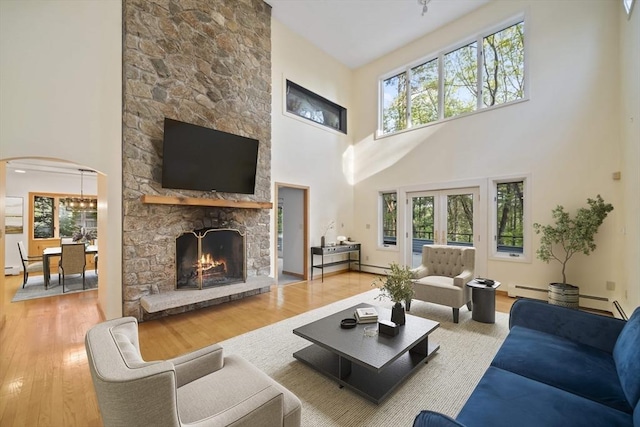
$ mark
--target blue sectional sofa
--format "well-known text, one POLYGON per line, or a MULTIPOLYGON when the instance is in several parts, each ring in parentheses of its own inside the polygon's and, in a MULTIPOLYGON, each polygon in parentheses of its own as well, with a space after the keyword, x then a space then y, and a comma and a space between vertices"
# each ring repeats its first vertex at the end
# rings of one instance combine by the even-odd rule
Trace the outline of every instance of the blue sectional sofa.
POLYGON ((510 332, 497 354, 455 420, 445 415, 431 411, 423 411, 415 418, 414 427, 498 427, 502 426, 535 427, 569 426, 592 427, 640 426, 640 308, 636 309, 627 322, 617 319, 548 304, 540 301, 522 299, 515 302, 511 309, 510 332))

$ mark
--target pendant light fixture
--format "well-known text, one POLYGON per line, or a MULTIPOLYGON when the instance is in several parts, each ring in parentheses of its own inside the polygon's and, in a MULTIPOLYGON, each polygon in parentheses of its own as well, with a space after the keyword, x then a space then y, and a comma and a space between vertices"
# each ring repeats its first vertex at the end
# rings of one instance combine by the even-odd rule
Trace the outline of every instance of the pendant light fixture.
POLYGON ((432 0, 418 0, 418 5, 419 3, 422 7, 422 16, 423 16, 427 13, 428 9, 428 6, 427 6, 430 2, 432 0))
POLYGON ((80 172, 81 180, 80 197, 69 198, 65 199, 65 205, 76 210, 93 210, 96 206, 96 200, 90 197, 86 198, 84 196, 83 186, 84 182, 84 173, 89 172, 93 173, 96 171, 84 169, 78 169, 80 172))

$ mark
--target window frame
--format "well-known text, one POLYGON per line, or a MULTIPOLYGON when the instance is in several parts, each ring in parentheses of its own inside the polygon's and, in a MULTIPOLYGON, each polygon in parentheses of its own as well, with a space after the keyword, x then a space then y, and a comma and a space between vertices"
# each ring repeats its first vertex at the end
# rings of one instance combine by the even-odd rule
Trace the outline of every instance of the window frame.
POLYGON ((489 185, 489 202, 488 217, 490 224, 490 238, 488 240, 490 260, 516 262, 531 262, 532 258, 531 246, 532 242, 531 207, 531 183, 532 179, 530 174, 521 174, 509 176, 491 178, 489 185), (497 184, 516 182, 523 181, 523 253, 503 252, 497 250, 498 217, 497 206, 497 184))
MULTIPOLYGON (((32 241, 36 241, 57 240, 65 236, 60 236, 60 204, 62 199, 76 198, 80 198, 81 194, 67 193, 29 192, 29 236, 32 241), (35 197, 40 197, 53 199, 53 237, 35 237, 35 197)), ((96 213, 96 222, 97 220, 98 210, 97 205, 97 195, 83 194, 82 197, 86 199, 94 199, 96 203, 94 210, 96 213)), ((89 229, 94 231, 97 239, 98 228, 96 223, 96 227, 90 227, 89 229)))
POLYGON ((383 138, 465 117, 476 114, 528 101, 530 97, 529 92, 529 62, 528 58, 529 46, 529 38, 527 32, 528 13, 522 12, 448 46, 395 69, 380 76, 378 80, 378 123, 375 135, 376 139, 383 138), (484 56, 482 50, 484 38, 506 29, 519 23, 523 24, 525 36, 523 46, 524 93, 522 98, 491 106, 483 106, 483 66, 484 56), (383 133, 384 99, 384 81, 405 72, 408 83, 406 98, 410 99, 410 94, 411 69, 434 60, 438 60, 438 119, 429 123, 413 126, 411 120, 411 103, 407 102, 406 117, 407 128, 387 133, 383 133), (477 87, 476 106, 474 110, 449 117, 444 117, 444 56, 475 42, 477 47, 477 79, 476 83, 477 87))
POLYGON ((344 107, 300 85, 285 77, 283 84, 283 114, 319 128, 340 134, 347 135, 347 108, 344 107), (299 114, 293 110, 289 109, 288 103, 290 88, 310 98, 315 102, 328 108, 336 109, 338 115, 338 127, 334 127, 330 125, 299 114))

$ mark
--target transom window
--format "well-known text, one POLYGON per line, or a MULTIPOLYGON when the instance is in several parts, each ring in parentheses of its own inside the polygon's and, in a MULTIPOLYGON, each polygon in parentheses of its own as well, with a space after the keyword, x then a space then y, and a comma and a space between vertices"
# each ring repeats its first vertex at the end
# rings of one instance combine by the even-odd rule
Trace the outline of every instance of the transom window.
POLYGON ((401 72, 396 72, 380 80, 381 101, 380 110, 380 131, 382 135, 390 134, 412 128, 423 126, 427 124, 520 100, 525 98, 525 71, 524 20, 518 20, 497 31, 480 34, 472 41, 463 42, 455 49, 446 51, 419 63, 408 66, 401 72))

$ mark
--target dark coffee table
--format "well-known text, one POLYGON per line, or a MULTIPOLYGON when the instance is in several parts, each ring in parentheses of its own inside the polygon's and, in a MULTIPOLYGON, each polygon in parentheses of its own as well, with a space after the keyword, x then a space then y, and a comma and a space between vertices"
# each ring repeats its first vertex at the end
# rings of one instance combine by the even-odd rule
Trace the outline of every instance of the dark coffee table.
MULTIPOLYGON (((373 402, 379 404, 406 378, 430 359, 439 348, 437 344, 429 343, 428 335, 440 326, 438 322, 406 314, 406 323, 395 337, 381 334, 371 337, 364 336, 364 327, 376 326, 377 324, 358 324, 354 329, 341 329, 340 320, 352 317, 356 308, 372 306, 362 303, 295 329, 292 332, 314 344, 292 354, 295 358, 373 402)), ((375 306, 380 319, 390 320, 391 310, 375 306)))

